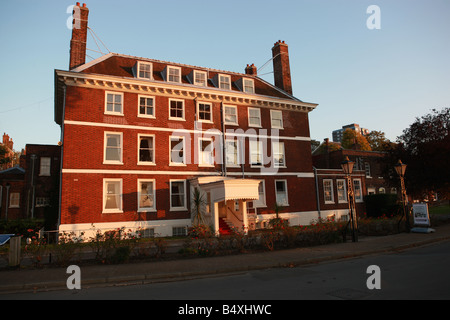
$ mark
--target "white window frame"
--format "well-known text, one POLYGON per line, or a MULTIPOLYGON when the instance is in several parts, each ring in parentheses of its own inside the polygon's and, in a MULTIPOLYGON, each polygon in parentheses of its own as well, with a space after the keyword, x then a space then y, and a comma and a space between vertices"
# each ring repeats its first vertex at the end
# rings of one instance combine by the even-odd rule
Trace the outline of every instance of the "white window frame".
POLYGON ((9 208, 20 208, 20 193, 18 192, 11 192, 10 195, 9 204, 9 208))
POLYGON ((50 198, 46 197, 36 197, 35 202, 35 207, 46 207, 50 205, 50 198))
POLYGON ((51 157, 40 157, 40 169, 39 176, 50 176, 51 174, 51 157), (48 163, 44 163, 47 162, 48 160, 48 163))
POLYGON ((181 67, 169 66, 167 66, 166 73, 167 78, 167 82, 177 83, 181 83, 182 81, 182 72, 181 67), (170 74, 171 70, 175 71, 179 74, 174 77, 178 77, 178 81, 170 80, 171 76, 170 74))
POLYGON ((214 165, 214 143, 212 138, 209 138, 201 137, 199 138, 198 139, 198 157, 199 167, 213 167, 214 165), (210 142, 209 146, 211 147, 211 150, 207 151, 205 151, 201 148, 203 148, 202 141, 208 141, 210 142), (204 161, 204 154, 207 158, 211 161, 204 161))
POLYGON ((336 179, 336 185, 337 191, 338 203, 347 203, 347 180, 345 179, 336 179), (343 199, 340 199, 340 192, 343 192, 343 199), (342 187, 341 189, 340 185, 341 183, 342 187))
POLYGON ((186 166, 186 150, 185 137, 181 136, 169 136, 169 166, 186 166), (172 140, 176 140, 174 139, 180 140, 182 141, 183 155, 183 160, 180 164, 180 162, 173 162, 172 159, 172 140))
POLYGON ((240 144, 239 139, 235 139, 229 138, 225 140, 225 157, 226 167, 239 167, 240 165, 240 144), (233 152, 232 154, 236 161, 234 162, 229 162, 228 159, 229 150, 233 150, 228 147, 229 144, 235 144, 236 146, 235 151, 236 149, 236 153, 233 152))
POLYGON ((366 178, 371 178, 371 167, 369 162, 364 162, 364 166, 365 174, 366 178))
MULTIPOLYGON (((205 102, 199 101, 198 100, 196 108, 197 110, 197 120, 198 122, 213 123, 213 104, 209 102, 205 102), (209 118, 211 119, 201 119, 200 116, 200 105, 209 105, 210 110, 209 113, 209 118)), ((206 111, 202 111, 206 114, 208 114, 204 112, 206 111)))
POLYGON ((273 164, 275 168, 286 168, 286 154, 284 144, 284 142, 276 141, 272 141, 272 158, 273 164), (281 155, 283 160, 283 161, 281 164, 274 160, 276 155, 281 155), (280 153, 280 149, 282 149, 281 151, 280 153))
MULTIPOLYGON (((156 101, 154 96, 140 95, 138 95, 137 114, 138 117, 145 118, 152 118, 152 119, 156 118, 155 111, 156 111, 155 102, 156 101), (140 112, 141 104, 141 98, 148 99, 152 99, 153 103, 152 108, 153 112, 151 115, 147 114, 148 113, 143 114, 140 112)), ((148 107, 146 104, 145 106, 145 110, 146 112, 148 107)))
POLYGON ((335 203, 334 199, 334 195, 333 180, 331 179, 323 179, 323 189, 324 203, 327 204, 333 204, 335 203), (329 192, 330 197, 327 197, 327 192, 329 192))
POLYGON ((288 193, 287 180, 285 179, 278 179, 274 181, 275 191, 275 199, 278 204, 282 206, 289 206, 288 193), (278 200, 277 182, 283 182, 285 187, 285 193, 286 203, 280 203, 278 200))
POLYGON ((271 122, 271 128, 282 129, 284 129, 283 124, 283 114, 281 110, 270 110, 271 122), (281 123, 281 125, 280 126, 274 125, 274 120, 280 121, 281 123), (275 118, 275 115, 279 115, 279 118, 275 118))
POLYGON ((250 163, 251 167, 261 167, 264 165, 263 160, 263 145, 262 140, 256 140, 250 139, 249 141, 249 145, 250 153, 249 151, 250 163), (253 162, 253 155, 255 155, 259 157, 260 163, 253 162))
POLYGON ((138 139, 137 144, 138 142, 137 148, 138 152, 137 156, 138 160, 137 164, 140 165, 155 165, 155 154, 156 156, 155 147, 156 142, 155 137, 155 135, 153 134, 138 134, 138 139), (141 161, 140 153, 141 151, 140 144, 141 146, 141 139, 144 138, 152 138, 152 150, 151 148, 152 156, 151 154, 152 161, 141 161))
POLYGON ((254 80, 252 79, 247 78, 243 78, 242 81, 243 92, 251 94, 253 94, 255 93, 254 80), (246 83, 247 81, 247 85, 246 83), (250 87, 250 91, 249 89, 250 87))
POLYGON ((253 200, 253 207, 255 208, 259 208, 266 207, 266 199, 265 192, 266 194, 265 187, 265 180, 260 180, 260 183, 258 187, 258 193, 259 197, 257 200, 253 200), (260 191, 260 186, 262 190, 262 192, 260 192, 260 191))
POLYGON ((187 201, 186 184, 186 180, 184 179, 170 179, 169 182, 169 187, 170 207, 170 211, 183 211, 187 210, 187 204, 186 206, 187 201), (175 207, 173 206, 172 201, 172 184, 175 182, 183 182, 183 188, 184 194, 183 192, 184 197, 183 206, 175 207))
POLYGON ((185 100, 181 99, 169 99, 169 120, 185 121, 185 100), (177 102, 181 102, 182 104, 182 117, 175 117, 171 115, 171 103, 172 101, 177 102))
POLYGON ((114 115, 123 116, 124 114, 124 93, 122 92, 109 91, 105 91, 105 99, 104 110, 104 114, 110 115, 114 115), (109 111, 107 110, 108 102, 108 95, 114 95, 114 104, 115 102, 115 96, 117 95, 121 96, 121 108, 120 112, 113 111, 109 111))
POLYGON ((353 179, 353 184, 354 198, 356 203, 360 203, 363 202, 363 195, 362 184, 361 179, 353 179), (356 188, 357 190, 357 184, 355 184, 355 181, 358 181, 359 196, 357 198, 356 188))
POLYGON ((117 132, 105 131, 104 134, 104 140, 103 159, 103 164, 114 164, 123 165, 123 133, 121 132, 117 132), (108 160, 106 159, 107 143, 107 136, 109 135, 115 135, 120 136, 119 140, 120 146, 120 160, 108 160))
MULTIPOLYGON (((154 80, 153 79, 153 67, 152 63, 148 62, 146 62, 138 61, 137 64, 136 73, 136 77, 140 79, 154 80), (150 71, 148 71, 149 74, 149 77, 141 77, 140 72, 141 66, 148 66, 150 67, 150 71)), ((143 71, 143 72, 147 72, 147 71, 143 71)))
POLYGON ((123 213, 123 179, 111 178, 104 178, 103 181, 103 198, 102 213, 123 213), (119 206, 118 208, 110 209, 105 209, 106 205, 108 193, 107 187, 108 183, 119 183, 119 191, 118 195, 119 199, 119 206))
POLYGON ((156 180, 154 179, 138 179, 137 183, 138 183, 137 189, 138 191, 138 200, 137 198, 138 204, 138 212, 156 212, 156 180), (151 182, 152 183, 152 187, 151 194, 153 197, 153 205, 150 207, 141 207, 142 184, 143 183, 149 183, 151 182))
POLYGON ((207 78, 207 72, 203 71, 195 70, 193 72, 193 84, 199 86, 203 86, 203 87, 207 86, 208 79, 207 78), (202 75, 204 78, 204 82, 201 82, 197 81, 197 75, 202 75))
POLYGON ((238 126, 238 113, 237 106, 233 105, 224 105, 223 107, 223 111, 224 123, 227 125, 233 125, 238 126), (234 114, 230 114, 233 116, 235 116, 236 120, 237 121, 232 122, 232 121, 227 120, 227 111, 226 113, 227 108, 233 110, 234 110, 234 114))
POLYGON ((218 84, 218 88, 226 90, 231 90, 232 88, 231 80, 231 76, 229 75, 222 74, 218 74, 218 79, 217 77, 218 84), (223 77, 227 79, 226 81, 221 81, 221 77, 223 77), (226 87, 223 87, 223 84, 226 84, 226 87))
POLYGON ((248 126, 250 127, 254 127, 261 128, 261 109, 259 108, 248 107, 248 126), (259 123, 257 124, 252 124, 251 121, 251 117, 250 115, 251 111, 257 111, 258 113, 258 117, 259 123))

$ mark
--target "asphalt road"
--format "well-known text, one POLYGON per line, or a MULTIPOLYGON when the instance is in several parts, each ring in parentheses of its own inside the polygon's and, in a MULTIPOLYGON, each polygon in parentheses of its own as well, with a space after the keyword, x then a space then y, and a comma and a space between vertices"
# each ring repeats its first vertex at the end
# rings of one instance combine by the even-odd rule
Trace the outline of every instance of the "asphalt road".
POLYGON ((275 300, 352 300, 356 299, 369 300, 429 300, 433 299, 446 300, 450 299, 450 241, 395 253, 367 256, 348 260, 291 268, 279 268, 191 280, 141 285, 132 285, 99 287, 31 293, 19 293, 1 297, 1 299, 78 300, 93 300, 97 299, 108 300, 181 300, 177 302, 184 306, 185 300, 256 300, 260 301, 275 300), (368 289, 368 284, 379 288, 368 289))

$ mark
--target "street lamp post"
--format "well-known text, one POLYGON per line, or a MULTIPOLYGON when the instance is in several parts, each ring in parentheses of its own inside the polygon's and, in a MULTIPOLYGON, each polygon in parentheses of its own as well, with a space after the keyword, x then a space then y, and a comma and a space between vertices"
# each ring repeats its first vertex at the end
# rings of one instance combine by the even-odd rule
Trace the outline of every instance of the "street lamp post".
POLYGON ((353 243, 358 241, 357 231, 356 210, 354 206, 354 193, 351 181, 350 175, 351 175, 353 170, 354 162, 350 161, 348 157, 346 157, 344 161, 341 163, 341 167, 346 175, 347 179, 347 191, 349 207, 350 215, 350 219, 352 231, 352 239, 353 243))
POLYGON ((407 165, 402 163, 400 159, 397 164, 394 167, 396 171, 400 178, 401 184, 401 198, 403 210, 403 215, 400 221, 405 217, 405 224, 406 232, 410 232, 410 227, 409 216, 406 210, 407 197, 405 185, 404 180, 405 173, 407 165))

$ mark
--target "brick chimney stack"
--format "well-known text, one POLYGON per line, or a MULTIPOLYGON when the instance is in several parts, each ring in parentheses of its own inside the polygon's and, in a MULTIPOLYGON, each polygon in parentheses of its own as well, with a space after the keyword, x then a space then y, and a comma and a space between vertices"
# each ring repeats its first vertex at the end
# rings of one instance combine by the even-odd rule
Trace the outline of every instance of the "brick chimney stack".
POLYGON ((84 2, 81 7, 79 2, 77 2, 73 9, 73 17, 72 34, 72 38, 70 44, 70 56, 69 71, 81 65, 85 64, 86 48, 87 39, 88 19, 89 10, 84 2))
POLYGON ((275 86, 285 91, 291 95, 293 94, 292 89, 290 67, 289 60, 288 45, 283 41, 279 40, 279 41, 275 43, 272 49, 273 59, 273 68, 274 74, 275 86))
POLYGON ((247 67, 245 69, 245 74, 249 75, 253 75, 256 76, 257 74, 257 68, 254 64, 248 65, 247 63, 247 67))

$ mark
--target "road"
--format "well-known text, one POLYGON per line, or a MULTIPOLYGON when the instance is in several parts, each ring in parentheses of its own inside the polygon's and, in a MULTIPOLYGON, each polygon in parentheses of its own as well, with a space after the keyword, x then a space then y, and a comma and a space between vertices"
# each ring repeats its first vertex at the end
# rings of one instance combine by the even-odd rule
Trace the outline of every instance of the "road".
POLYGON ((105 299, 109 300, 122 299, 145 300, 149 299, 162 300, 295 300, 341 300, 356 299, 405 300, 450 299, 450 241, 440 243, 396 253, 367 256, 359 258, 294 268, 278 268, 184 281, 136 285, 85 288, 70 290, 12 294, 0 297, 0 299, 44 299, 83 300, 105 299), (379 284, 379 289, 369 289, 367 283, 369 278, 369 284, 379 284), (378 266, 378 272, 367 272, 369 266, 378 266))

